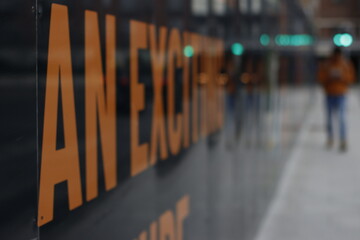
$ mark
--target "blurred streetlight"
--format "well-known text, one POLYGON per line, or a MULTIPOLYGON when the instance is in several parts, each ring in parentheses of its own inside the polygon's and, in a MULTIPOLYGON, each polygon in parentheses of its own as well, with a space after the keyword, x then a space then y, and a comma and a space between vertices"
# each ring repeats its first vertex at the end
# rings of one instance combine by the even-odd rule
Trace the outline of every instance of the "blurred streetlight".
POLYGON ((243 54, 244 50, 244 48, 242 44, 238 43, 234 43, 231 48, 233 54, 237 56, 239 56, 243 54))
POLYGON ((262 34, 260 37, 260 41, 261 45, 266 46, 268 46, 270 42, 270 38, 268 34, 262 34))
POLYGON ((191 58, 189 57, 193 57, 194 53, 194 50, 192 46, 189 45, 185 47, 184 50, 184 54, 185 56, 191 58))
POLYGON ((352 45, 353 41, 353 37, 351 34, 347 33, 339 34, 341 33, 334 35, 333 40, 334 44, 339 47, 348 47, 352 45))

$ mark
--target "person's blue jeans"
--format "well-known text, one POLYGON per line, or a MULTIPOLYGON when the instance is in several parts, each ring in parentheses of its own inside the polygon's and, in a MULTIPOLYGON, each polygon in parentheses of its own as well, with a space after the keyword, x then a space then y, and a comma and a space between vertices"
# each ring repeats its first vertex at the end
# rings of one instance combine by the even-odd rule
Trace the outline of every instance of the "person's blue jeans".
POLYGON ((346 123, 346 99, 345 95, 341 95, 339 96, 327 96, 326 99, 327 121, 327 131, 329 139, 333 139, 334 133, 333 125, 333 121, 334 115, 337 117, 339 125, 340 135, 340 140, 342 141, 346 141, 347 134, 346 123))

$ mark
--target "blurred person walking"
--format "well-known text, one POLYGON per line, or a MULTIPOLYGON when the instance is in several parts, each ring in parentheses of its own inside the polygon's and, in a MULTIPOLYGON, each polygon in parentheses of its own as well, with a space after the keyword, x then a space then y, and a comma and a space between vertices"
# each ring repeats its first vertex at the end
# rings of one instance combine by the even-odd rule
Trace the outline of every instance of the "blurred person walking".
POLYGON ((226 119, 226 145, 228 149, 232 149, 234 146, 236 135, 235 131, 236 127, 235 120, 236 114, 235 115, 236 107, 236 94, 237 88, 236 79, 238 71, 236 64, 236 60, 231 52, 226 52, 225 59, 225 65, 221 71, 223 78, 223 82, 226 83, 226 112, 227 110, 226 119))
POLYGON ((355 81, 355 72, 353 64, 343 56, 341 48, 335 48, 332 55, 320 66, 318 74, 318 80, 324 90, 326 96, 325 100, 326 112, 327 148, 332 148, 334 141, 334 137, 333 122, 334 118, 338 120, 340 135, 340 151, 344 152, 348 149, 347 140, 346 108, 346 95, 350 85, 355 81))

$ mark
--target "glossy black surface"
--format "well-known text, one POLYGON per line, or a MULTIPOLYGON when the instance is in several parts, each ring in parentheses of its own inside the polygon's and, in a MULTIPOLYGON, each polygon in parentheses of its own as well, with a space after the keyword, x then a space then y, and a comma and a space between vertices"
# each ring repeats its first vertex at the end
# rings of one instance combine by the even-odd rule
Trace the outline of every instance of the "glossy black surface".
MULTIPOLYGON (((185 196, 189 196, 189 216, 184 219, 183 239, 205 240, 232 239, 252 239, 272 198, 279 177, 295 139, 312 95, 306 86, 313 76, 313 57, 311 47, 287 48, 277 47, 272 40, 269 47, 260 46, 259 37, 264 32, 273 38, 278 33, 300 34, 311 33, 304 15, 294 1, 280 1, 276 4, 263 0, 263 10, 258 13, 241 13, 237 1, 217 1, 216 7, 211 1, 145 0, 37 1, 29 4, 15 0, 0 4, 1 16, 0 61, 1 135, 1 166, 0 175, 2 192, 0 196, 0 239, 139 239, 140 234, 168 210, 176 214, 176 203, 185 196), (166 160, 160 161, 137 176, 131 177, 131 113, 130 26, 131 19, 165 27, 214 37, 225 41, 224 58, 226 62, 221 72, 229 75, 229 82, 224 86, 218 86, 219 92, 225 95, 221 107, 226 112, 222 128, 182 149, 179 154, 170 154, 166 160), (40 165, 42 158, 43 138, 51 11, 55 4, 64 6, 68 9, 76 121, 83 204, 74 210, 69 210, 67 182, 55 185, 54 219, 41 227, 37 227, 40 165), (116 15, 116 43, 117 177, 117 187, 110 191, 106 191, 102 163, 102 148, 99 139, 99 196, 91 201, 86 201, 86 185, 85 66, 85 10, 97 11, 98 15, 103 66, 105 63, 105 14, 116 15), (231 45, 240 41, 246 49, 242 56, 231 55, 231 45), (258 80, 250 83, 244 80, 249 74, 258 80)), ((151 138, 151 124, 153 120, 153 90, 150 51, 142 50, 139 54, 139 81, 145 85, 145 110, 140 113, 140 142, 149 142, 151 138)), ((182 101, 182 85, 184 69, 175 72, 175 111, 180 114, 184 108, 182 101)), ((66 147, 63 134, 63 106, 58 107, 57 150, 66 147)), ((164 107, 167 107, 166 94, 168 80, 164 76, 164 107)), ((199 84, 199 96, 206 91, 206 86, 199 84)), ((190 84, 195 80, 191 75, 190 84)), ((190 104, 195 100, 190 96, 190 104)), ((210 113, 207 117, 217 117, 210 113)), ((190 136, 193 130, 190 126, 190 136)))
POLYGON ((32 8, 34 1, 1 1, 0 6, 0 30, 1 34, 0 41, 0 107, 1 111, 0 124, 0 161, 1 165, 0 170, 0 239, 32 239, 38 234, 35 226, 37 198, 37 159, 36 142, 37 126, 36 119, 37 115, 36 92, 36 26, 35 15, 32 8))

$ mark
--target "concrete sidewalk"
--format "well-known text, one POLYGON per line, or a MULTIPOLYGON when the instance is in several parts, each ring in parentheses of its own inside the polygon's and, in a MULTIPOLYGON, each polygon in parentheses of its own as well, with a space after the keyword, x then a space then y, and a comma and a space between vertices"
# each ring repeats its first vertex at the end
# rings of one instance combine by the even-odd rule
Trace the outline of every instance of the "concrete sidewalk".
POLYGON ((357 94, 358 90, 353 90, 348 99, 349 150, 346 154, 338 152, 338 142, 333 150, 325 150, 325 134, 323 130, 324 115, 322 107, 323 100, 319 93, 316 101, 308 119, 303 128, 296 148, 286 168, 276 196, 267 216, 258 234, 257 240, 360 240, 360 106, 357 94))

